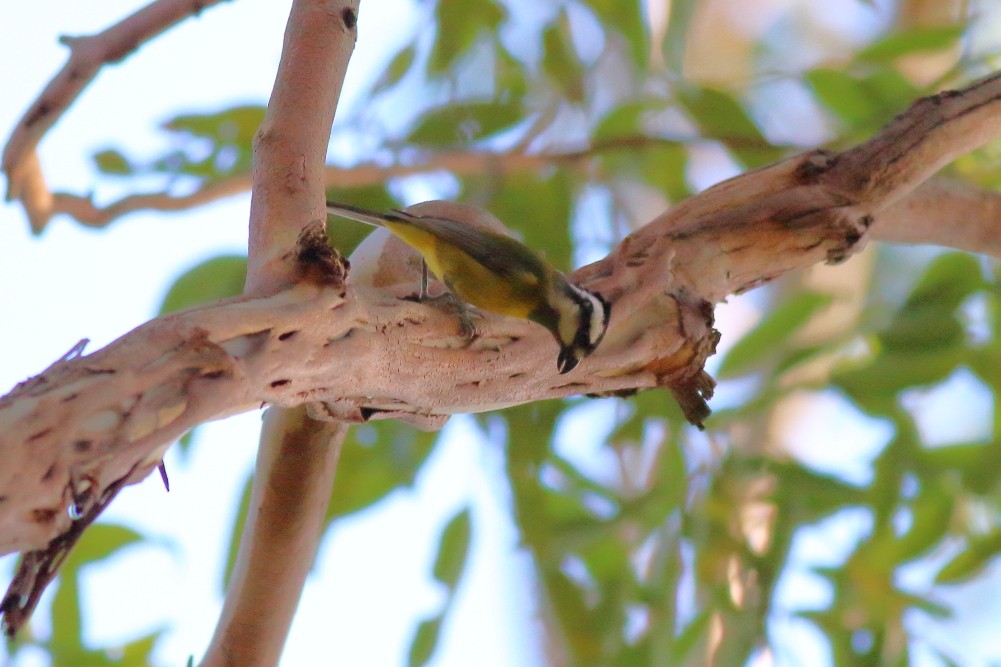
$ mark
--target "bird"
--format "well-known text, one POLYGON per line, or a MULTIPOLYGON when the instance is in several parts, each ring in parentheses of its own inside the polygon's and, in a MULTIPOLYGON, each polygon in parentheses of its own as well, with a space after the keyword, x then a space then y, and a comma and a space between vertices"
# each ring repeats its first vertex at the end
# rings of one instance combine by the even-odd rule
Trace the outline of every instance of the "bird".
POLYGON ((462 220, 431 215, 416 215, 403 210, 393 210, 383 213, 327 200, 326 207, 328 214, 384 228, 413 248, 422 256, 424 262, 421 288, 418 300, 427 300, 426 271, 429 267, 454 296, 463 302, 493 313, 529 320, 539 324, 550 332, 560 347, 557 362, 558 373, 565 374, 576 368, 580 361, 595 351, 605 335, 611 315, 611 305, 602 295, 571 283, 566 276, 530 248, 510 236, 462 220))

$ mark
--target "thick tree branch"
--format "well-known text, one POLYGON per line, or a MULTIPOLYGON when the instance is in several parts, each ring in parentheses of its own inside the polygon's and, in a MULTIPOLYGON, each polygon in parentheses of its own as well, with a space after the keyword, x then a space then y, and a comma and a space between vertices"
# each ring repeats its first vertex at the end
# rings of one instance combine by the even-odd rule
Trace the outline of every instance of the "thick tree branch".
POLYGON ((324 527, 323 523, 342 441, 348 429, 347 424, 316 421, 307 416, 305 407, 288 409, 269 409, 266 415, 247 517, 221 618, 210 646, 202 662, 203 667, 277 665, 307 575, 311 568, 324 527))
MULTIPOLYGON (((463 347, 454 317, 428 305, 402 300, 414 284, 342 284, 338 265, 315 232, 300 235, 295 253, 277 257, 270 242, 285 243, 293 226, 311 223, 311 208, 257 238, 272 260, 255 264, 269 275, 251 295, 154 320, 91 355, 62 360, 0 400, 0 453, 9 464, 0 469, 0 552, 40 547, 70 528, 66 507, 85 488, 101 492, 122 480, 135 481, 150 471, 174 437, 200 422, 266 404, 288 407, 308 405, 316 417, 345 420, 401 418, 429 429, 440 426, 449 413, 491 410, 503 406, 577 394, 615 395, 656 387, 670 388, 693 420, 700 420, 713 382, 702 369, 719 336, 712 328, 713 304, 730 294, 753 288, 785 272, 823 261, 841 261, 860 249, 894 204, 931 174, 930 167, 996 137, 999 78, 992 77, 963 90, 918 103, 870 141, 842 153, 814 151, 726 181, 680 204, 625 239, 607 258, 575 273, 571 278, 605 295, 613 304, 611 327, 600 349, 567 377, 556 374, 554 342, 545 330, 529 322, 484 314, 477 322, 478 339, 463 347), (911 150, 925 164, 913 166, 911 150)), ((297 167, 295 161, 279 165, 293 175, 320 173, 297 167)), ((296 196, 311 197, 297 180, 287 186, 296 196)))
POLYGON ((70 48, 70 57, 60 72, 54 77, 16 125, 3 151, 2 167, 8 179, 7 198, 21 200, 34 231, 42 231, 53 213, 53 198, 45 182, 36 149, 43 136, 57 121, 105 64, 119 62, 146 42, 184 19, 218 3, 221 0, 156 0, 147 6, 98 34, 84 37, 62 38, 62 42, 70 48))

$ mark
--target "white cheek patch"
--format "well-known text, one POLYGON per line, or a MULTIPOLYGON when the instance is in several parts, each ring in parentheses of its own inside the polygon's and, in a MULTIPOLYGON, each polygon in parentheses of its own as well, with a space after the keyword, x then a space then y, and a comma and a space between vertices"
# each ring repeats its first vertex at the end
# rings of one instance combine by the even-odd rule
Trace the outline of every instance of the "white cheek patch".
POLYGON ((591 303, 592 307, 590 326, 589 332, 590 336, 590 343, 595 346, 604 335, 606 326, 605 319, 605 305, 596 297, 588 292, 587 297, 591 303))

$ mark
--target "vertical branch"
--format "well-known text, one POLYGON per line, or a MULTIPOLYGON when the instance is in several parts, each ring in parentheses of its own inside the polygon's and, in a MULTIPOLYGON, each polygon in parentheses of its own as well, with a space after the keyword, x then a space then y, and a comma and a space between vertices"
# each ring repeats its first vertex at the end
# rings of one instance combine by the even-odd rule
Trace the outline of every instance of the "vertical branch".
POLYGON ((266 115, 254 139, 253 187, 250 220, 248 277, 244 293, 251 295, 273 292, 293 282, 296 274, 295 257, 291 251, 301 233, 312 226, 321 228, 326 218, 324 204, 324 164, 334 113, 355 41, 358 0, 295 0, 285 34, 282 57, 266 115))
POLYGON ((307 575, 315 557, 342 441, 348 425, 315 421, 307 416, 305 407, 291 409, 269 409, 265 418, 248 515, 219 623, 201 667, 277 665, 307 575))
MULTIPOLYGON (((324 164, 334 113, 354 44, 358 0, 293 0, 284 40, 282 56, 268 109, 254 142, 253 187, 250 220, 247 295, 271 294, 294 282, 300 274, 301 239, 308 238, 325 250, 324 164)), ((347 426, 312 420, 302 406, 292 409, 270 408, 263 428, 247 521, 220 621, 202 664, 207 667, 277 665, 309 569, 314 559, 333 482, 339 451, 347 426)))

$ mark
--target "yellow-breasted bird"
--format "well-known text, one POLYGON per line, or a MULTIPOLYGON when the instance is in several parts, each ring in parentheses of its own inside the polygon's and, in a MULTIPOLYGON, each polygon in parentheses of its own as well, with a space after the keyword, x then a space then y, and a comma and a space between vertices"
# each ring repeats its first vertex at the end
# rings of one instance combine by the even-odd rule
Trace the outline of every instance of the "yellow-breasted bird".
MULTIPOLYGON (((328 201, 326 210, 330 214, 385 228, 420 253, 426 265, 446 286, 460 300, 491 312, 534 321, 550 331, 560 346, 557 364, 560 373, 567 373, 577 366, 580 360, 593 352, 601 341, 607 329, 610 316, 610 304, 600 295, 570 283, 565 275, 523 244, 507 235, 448 218, 415 215, 399 210, 382 213, 328 201)), ((426 284, 422 281, 421 297, 426 296, 426 284)))

